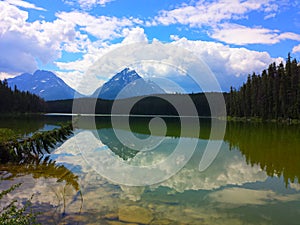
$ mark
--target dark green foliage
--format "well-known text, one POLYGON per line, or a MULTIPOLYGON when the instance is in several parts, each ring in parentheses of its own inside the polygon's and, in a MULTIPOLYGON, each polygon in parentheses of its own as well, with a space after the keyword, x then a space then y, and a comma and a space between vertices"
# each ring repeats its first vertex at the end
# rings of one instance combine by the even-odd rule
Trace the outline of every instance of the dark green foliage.
POLYGON ((32 158, 37 158, 41 155, 43 155, 45 150, 48 154, 50 149, 54 147, 56 143, 66 140, 69 135, 72 134, 72 123, 67 124, 63 125, 58 129, 54 129, 50 131, 40 132, 35 133, 33 136, 23 139, 18 139, 14 137, 4 140, 0 144, 0 163, 13 162, 20 162, 25 161, 32 158))
POLYGON ((28 92, 23 91, 19 91, 15 85, 15 87, 13 91, 8 85, 6 80, 2 81, 0 79, 0 113, 29 113, 44 112, 45 110, 45 101, 36 95, 28 92))
MULTIPOLYGON (((210 117, 211 115, 210 108, 207 99, 208 94, 213 103, 211 104, 220 105, 217 101, 222 97, 223 93, 213 93, 179 94, 161 94, 153 96, 131 97, 133 98, 114 100, 109 100, 86 98, 76 99, 75 101, 76 106, 73 110, 73 100, 66 100, 50 101, 46 102, 47 106, 46 110, 50 113, 67 113, 90 114, 121 114, 144 115, 184 115, 186 116, 195 114, 190 110, 191 106, 187 100, 188 97, 197 111, 199 116, 210 117), (184 111, 183 113, 177 112, 174 102, 181 107, 184 111), (113 104, 119 105, 119 110, 112 112, 112 108, 113 104), (130 113, 126 110, 130 105, 130 113)), ((219 110, 221 114, 222 114, 223 110, 219 110)), ((224 115, 217 115, 220 116, 224 116, 224 115)))
POLYGON ((0 131, 0 143, 3 143, 11 140, 17 138, 17 136, 13 130, 6 128, 1 128, 0 131))
POLYGON ((295 58, 292 60, 289 53, 285 66, 282 62, 278 66, 274 63, 269 66, 268 70, 264 70, 261 75, 253 74, 250 78, 249 74, 246 84, 245 82, 237 91, 235 88, 231 88, 230 93, 226 95, 227 110, 228 116, 239 117, 247 117, 245 118, 256 117, 264 119, 262 120, 279 119, 300 119, 300 66, 295 58))

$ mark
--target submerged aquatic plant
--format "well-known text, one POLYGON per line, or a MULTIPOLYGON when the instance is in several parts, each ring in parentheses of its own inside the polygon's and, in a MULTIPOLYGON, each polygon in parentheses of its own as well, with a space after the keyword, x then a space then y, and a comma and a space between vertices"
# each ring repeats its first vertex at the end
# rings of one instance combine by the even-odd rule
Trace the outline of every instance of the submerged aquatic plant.
MULTIPOLYGON (((38 213, 34 213, 32 210, 31 205, 31 200, 33 195, 29 201, 28 199, 22 207, 18 207, 17 204, 17 200, 11 200, 7 205, 0 209, 0 224, 3 225, 34 225, 41 224, 36 221, 36 217, 38 213)), ((7 189, 0 192, 0 200, 16 189, 21 186, 21 183, 19 183, 14 185, 7 189)))

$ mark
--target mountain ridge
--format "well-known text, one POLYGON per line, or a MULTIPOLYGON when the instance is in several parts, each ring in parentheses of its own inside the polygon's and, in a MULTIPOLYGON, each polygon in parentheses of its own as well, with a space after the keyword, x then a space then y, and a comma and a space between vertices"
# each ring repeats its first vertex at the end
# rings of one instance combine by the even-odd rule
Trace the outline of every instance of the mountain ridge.
MULTIPOLYGON (((7 79, 8 85, 9 87, 13 88, 16 86, 18 90, 24 91, 28 91, 39 96, 43 98, 47 101, 52 100, 58 100, 69 99, 74 98, 76 91, 68 85, 60 78, 51 71, 43 70, 37 70, 32 74, 28 73, 24 73, 16 77, 7 79)), ((79 97, 81 95, 78 93, 79 97)))
POLYGON ((126 98, 145 95, 158 94, 162 94, 166 92, 155 83, 151 81, 144 79, 134 70, 127 67, 116 74, 109 80, 96 90, 92 95, 92 97, 100 98, 109 100, 116 99, 126 98))
POLYGON ((12 88, 16 86, 18 90, 24 91, 28 91, 39 96, 47 101, 71 99, 83 97, 98 98, 110 100, 132 97, 155 94, 162 94, 167 93, 152 81, 144 79, 134 70, 127 67, 117 73, 105 83, 95 91, 92 95, 88 96, 83 95, 78 92, 65 83, 64 81, 51 71, 43 70, 37 70, 32 74, 28 73, 24 73, 12 78, 7 79, 8 86, 12 88))

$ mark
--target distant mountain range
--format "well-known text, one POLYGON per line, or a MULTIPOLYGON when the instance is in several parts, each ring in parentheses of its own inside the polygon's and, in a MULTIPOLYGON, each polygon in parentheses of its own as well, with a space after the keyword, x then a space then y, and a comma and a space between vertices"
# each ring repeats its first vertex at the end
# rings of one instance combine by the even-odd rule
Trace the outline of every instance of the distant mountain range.
POLYGON ((37 95, 43 98, 47 101, 52 100, 57 100, 70 99, 74 98, 75 93, 77 97, 93 97, 112 100, 118 98, 124 98, 144 95, 165 93, 165 91, 152 81, 143 79, 142 77, 138 75, 136 71, 126 68, 115 75, 107 82, 103 86, 98 88, 91 96, 85 96, 80 94, 73 89, 69 86, 60 78, 50 71, 40 70, 35 71, 33 74, 25 73, 13 78, 7 79, 8 85, 13 89, 16 85, 19 90, 24 91, 28 91, 37 95))
MULTIPOLYGON (((9 87, 13 88, 16 86, 18 90, 24 91, 28 91, 41 97, 48 101, 49 100, 55 100, 70 99, 74 98, 76 91, 66 84, 62 79, 58 77, 53 73, 49 71, 41 70, 36 70, 33 74, 25 73, 13 78, 7 79, 9 87)), ((81 94, 77 93, 79 96, 81 94)))

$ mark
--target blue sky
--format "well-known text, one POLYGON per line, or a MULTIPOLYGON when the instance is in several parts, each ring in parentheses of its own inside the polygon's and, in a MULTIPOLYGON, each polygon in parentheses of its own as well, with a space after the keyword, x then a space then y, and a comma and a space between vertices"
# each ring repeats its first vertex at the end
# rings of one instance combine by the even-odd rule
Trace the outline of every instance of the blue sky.
MULTIPOLYGON (((259 73, 274 61, 278 63, 284 60, 289 52, 300 61, 300 1, 248 0, 221 0, 217 1, 187 0, 174 1, 146 0, 57 0, 45 1, 31 0, 27 1, 15 0, 1 0, 0 5, 0 78, 11 77, 27 72, 31 73, 38 69, 44 69, 53 71, 72 87, 77 89, 79 81, 85 78, 85 72, 98 59, 112 49, 131 43, 156 41, 166 44, 170 43, 190 51, 205 62, 214 73, 224 89, 228 88, 231 84, 238 85, 246 78, 249 73, 255 72, 259 73)), ((102 77, 96 85, 100 85, 108 79, 110 75, 102 77)))

